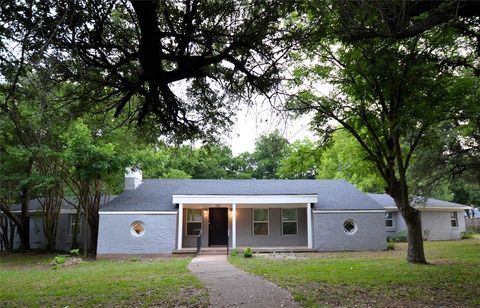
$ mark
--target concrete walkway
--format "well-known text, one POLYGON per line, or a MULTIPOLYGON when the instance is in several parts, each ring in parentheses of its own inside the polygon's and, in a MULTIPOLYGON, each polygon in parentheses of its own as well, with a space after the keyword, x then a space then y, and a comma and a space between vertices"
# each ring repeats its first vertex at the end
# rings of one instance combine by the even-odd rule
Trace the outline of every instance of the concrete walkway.
POLYGON ((229 263, 225 255, 202 255, 194 258, 189 265, 189 269, 200 278, 207 288, 210 296, 210 307, 228 307, 232 306, 249 307, 301 307, 292 300, 290 295, 287 291, 264 279, 254 275, 245 272, 237 268, 229 263))

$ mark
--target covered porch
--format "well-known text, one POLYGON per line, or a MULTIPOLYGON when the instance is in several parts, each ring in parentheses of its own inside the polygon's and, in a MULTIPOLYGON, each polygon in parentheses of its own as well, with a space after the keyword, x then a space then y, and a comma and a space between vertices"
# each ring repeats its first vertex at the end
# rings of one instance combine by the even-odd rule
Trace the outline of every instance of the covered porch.
POLYGON ((241 249, 250 247, 259 252, 276 251, 293 251, 302 250, 309 251, 313 250, 312 209, 312 204, 317 202, 317 194, 308 194, 306 195, 173 195, 173 203, 178 205, 176 244, 175 253, 196 251, 198 245, 204 251, 229 247, 229 249, 241 249))

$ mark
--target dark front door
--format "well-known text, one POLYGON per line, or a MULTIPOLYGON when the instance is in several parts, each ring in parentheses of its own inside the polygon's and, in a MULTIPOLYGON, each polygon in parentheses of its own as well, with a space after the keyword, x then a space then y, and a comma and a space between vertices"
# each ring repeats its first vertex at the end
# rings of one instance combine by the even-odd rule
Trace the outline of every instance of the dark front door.
POLYGON ((228 223, 228 208, 209 208, 209 245, 227 245, 228 223))

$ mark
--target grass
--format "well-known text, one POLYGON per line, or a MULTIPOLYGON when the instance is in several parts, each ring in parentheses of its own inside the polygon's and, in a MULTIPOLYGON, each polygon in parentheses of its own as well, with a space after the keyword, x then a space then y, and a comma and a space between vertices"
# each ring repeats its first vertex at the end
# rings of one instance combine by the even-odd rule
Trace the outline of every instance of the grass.
POLYGON ((240 257, 228 257, 231 263, 247 271, 261 276, 290 291, 296 301, 307 307, 330 306, 405 306, 420 307, 437 306, 460 307, 480 305, 480 237, 476 236, 472 239, 459 241, 437 241, 425 242, 426 255, 431 264, 427 265, 408 264, 405 260, 406 252, 406 243, 397 243, 394 251, 370 252, 354 252, 299 254, 292 256, 299 259, 292 259, 272 256, 256 256, 250 259, 240 257))
POLYGON ((168 307, 177 306, 206 307, 209 301, 207 292, 199 280, 188 271, 187 266, 191 259, 186 258, 179 258, 144 260, 139 261, 131 260, 109 260, 85 261, 75 266, 62 268, 55 270, 47 264, 54 258, 50 255, 12 254, 0 256, 0 307, 37 307, 52 306, 56 307, 103 306, 113 307, 142 306, 155 306, 168 307))

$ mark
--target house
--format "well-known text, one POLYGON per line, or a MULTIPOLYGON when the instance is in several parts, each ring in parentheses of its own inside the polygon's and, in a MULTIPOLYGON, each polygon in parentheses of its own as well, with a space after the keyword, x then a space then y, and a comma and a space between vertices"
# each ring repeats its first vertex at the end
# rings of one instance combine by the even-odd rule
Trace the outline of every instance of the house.
MULTIPOLYGON (((67 198, 62 201, 57 227, 56 242, 56 250, 66 251, 71 249, 73 236, 75 229, 75 218, 77 210, 73 204, 76 202, 74 198, 67 198)), ((29 201, 29 211, 30 221, 29 219, 30 247, 33 249, 45 249, 47 245, 47 241, 45 237, 43 229, 44 217, 41 204, 42 198, 36 198, 29 201)), ((85 234, 88 230, 87 223, 83 214, 79 214, 79 226, 76 231, 77 233, 77 241, 80 247, 83 247, 85 238, 87 239, 87 246, 90 241, 90 236, 85 234)), ((13 249, 17 249, 20 248, 20 240, 18 232, 14 232, 13 249)), ((21 209, 21 204, 15 204, 10 207, 12 214, 20 215, 21 209)), ((106 201, 102 201, 102 205, 112 200, 117 196, 111 195, 106 197, 106 201)), ((0 218, 5 218, 4 214, 0 212, 0 218)), ((0 234, 2 231, 0 227, 0 234)))
POLYGON ((385 223, 385 208, 344 180, 197 180, 143 179, 140 171, 128 171, 125 180, 125 191, 100 210, 99 231, 97 257, 146 254, 168 254, 194 250, 198 240, 201 247, 224 247, 237 248, 250 247, 258 249, 293 249, 327 251, 362 250, 386 250, 385 223))
MULTIPOLYGON (((209 247, 238 248, 252 247, 257 250, 328 251, 386 250, 386 237, 407 229, 391 197, 385 194, 364 194, 344 180, 192 180, 142 179, 142 172, 129 170, 125 177, 125 191, 118 196, 109 196, 100 210, 99 232, 97 253, 99 257, 135 255, 151 255, 196 252, 197 244, 203 249, 209 247)), ((428 240, 460 239, 461 232, 465 230, 464 210, 471 208, 460 204, 433 199, 417 199, 416 206, 422 212, 422 228, 428 240)), ((56 250, 70 250, 72 243, 76 211, 71 200, 64 200, 60 212, 56 243, 56 250)), ((30 201, 30 243, 32 248, 40 249, 46 247, 46 240, 43 231, 43 214, 39 198, 30 201)), ((81 216, 77 238, 81 248, 88 231, 85 219, 81 216)), ((20 203, 11 207, 13 214, 20 214, 20 203)), ((21 246, 17 232, 14 238, 14 248, 21 246)))
MULTIPOLYGON (((421 214, 422 228, 424 235, 424 239, 429 240, 452 240, 461 239, 461 232, 465 231, 465 225, 464 214, 466 209, 471 209, 471 207, 451 202, 429 198, 427 199, 417 198, 414 202, 414 207, 420 210, 421 214)), ((393 198, 386 194, 369 194, 367 195, 384 207, 386 211, 385 216, 385 224, 387 232, 387 236, 396 234, 399 232, 408 230, 406 224, 403 218, 395 204, 393 198)))

